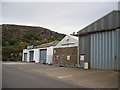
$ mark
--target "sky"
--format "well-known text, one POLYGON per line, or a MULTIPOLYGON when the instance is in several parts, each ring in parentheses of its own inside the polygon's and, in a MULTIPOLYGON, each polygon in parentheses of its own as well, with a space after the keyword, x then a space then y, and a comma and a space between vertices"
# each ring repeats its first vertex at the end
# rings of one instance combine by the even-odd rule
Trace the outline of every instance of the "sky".
MULTIPOLYGON (((91 23, 98 19, 107 14, 113 10, 117 10, 118 8, 118 0, 117 0, 114 2, 94 2, 37 2, 33 1, 25 2, 17 2, 14 0, 10 2, 7 2, 10 0, 3 0, 1 4, 2 4, 2 23, 0 24, 12 24, 23 25, 34 26, 38 26, 50 29, 50 30, 55 31, 60 33, 69 34, 67 35, 74 33, 72 32, 77 32, 91 23)), ((1 8, 0 10, 1 12, 1 8)))

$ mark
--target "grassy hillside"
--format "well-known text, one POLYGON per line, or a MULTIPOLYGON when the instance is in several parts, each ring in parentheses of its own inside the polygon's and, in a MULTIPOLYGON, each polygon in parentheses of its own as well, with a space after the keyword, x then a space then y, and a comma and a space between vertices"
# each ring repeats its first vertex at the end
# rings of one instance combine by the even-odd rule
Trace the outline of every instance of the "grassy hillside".
POLYGON ((55 32, 54 32, 48 29, 41 27, 24 26, 19 25, 15 25, 3 24, 2 27, 2 60, 7 61, 5 60, 10 61, 20 61, 21 59, 22 51, 25 47, 26 48, 27 45, 40 45, 44 43, 50 42, 56 40, 60 40, 66 35, 62 34, 59 33, 55 32))

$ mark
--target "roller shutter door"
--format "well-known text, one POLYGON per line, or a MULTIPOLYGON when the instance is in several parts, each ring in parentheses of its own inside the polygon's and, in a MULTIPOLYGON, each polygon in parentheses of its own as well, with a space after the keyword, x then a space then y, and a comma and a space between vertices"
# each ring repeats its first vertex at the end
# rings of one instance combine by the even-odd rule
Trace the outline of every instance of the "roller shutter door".
POLYGON ((48 49, 41 49, 40 52, 40 63, 46 63, 47 50, 48 49))
POLYGON ((33 61, 34 57, 34 51, 30 51, 29 56, 29 60, 32 61, 33 61))
POLYGON ((27 53, 24 53, 24 61, 27 61, 27 53))

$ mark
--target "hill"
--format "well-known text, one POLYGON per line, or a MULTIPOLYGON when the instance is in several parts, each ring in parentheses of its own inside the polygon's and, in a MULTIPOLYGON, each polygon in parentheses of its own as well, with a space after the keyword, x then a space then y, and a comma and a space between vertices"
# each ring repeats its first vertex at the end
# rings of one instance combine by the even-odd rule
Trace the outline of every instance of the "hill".
POLYGON ((16 25, 5 24, 1 25, 2 27, 2 60, 7 61, 5 60, 10 61, 19 61, 21 60, 22 52, 23 49, 27 47, 25 46, 32 45, 42 45, 40 44, 51 42, 55 40, 60 40, 66 35, 58 33, 50 30, 46 28, 40 27, 27 26, 21 25, 16 25))

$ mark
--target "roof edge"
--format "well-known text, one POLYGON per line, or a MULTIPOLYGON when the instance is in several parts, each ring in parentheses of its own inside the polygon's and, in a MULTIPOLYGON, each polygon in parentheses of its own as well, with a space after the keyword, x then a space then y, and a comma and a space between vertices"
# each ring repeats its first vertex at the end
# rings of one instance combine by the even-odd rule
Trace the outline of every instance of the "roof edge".
POLYGON ((102 19, 114 12, 119 12, 120 14, 120 10, 114 10, 112 11, 98 19, 93 22, 82 29, 78 31, 76 35, 73 36, 77 36, 81 34, 79 33, 83 33, 81 32, 86 28, 90 26, 96 22, 97 22, 102 19))

